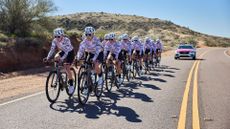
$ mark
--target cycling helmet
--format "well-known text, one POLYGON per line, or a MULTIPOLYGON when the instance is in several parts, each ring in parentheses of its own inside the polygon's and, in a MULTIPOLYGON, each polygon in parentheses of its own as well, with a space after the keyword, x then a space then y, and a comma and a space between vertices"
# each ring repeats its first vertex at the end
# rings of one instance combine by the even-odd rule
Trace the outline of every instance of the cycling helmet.
POLYGON ((105 34, 104 37, 105 40, 108 40, 109 38, 109 34, 105 34))
POLYGON ((156 42, 159 43, 160 43, 160 39, 156 39, 156 42))
POLYGON ((53 32, 54 36, 60 36, 64 35, 64 30, 61 28, 56 28, 53 32))
POLYGON ((122 37, 123 40, 128 39, 129 39, 129 38, 128 34, 123 34, 122 37))
POLYGON ((145 42, 151 42, 151 39, 149 37, 145 37, 145 42))
POLYGON ((85 34, 94 34, 95 30, 93 27, 89 26, 85 28, 85 34))
POLYGON ((138 41, 139 40, 138 36, 134 36, 133 38, 132 36, 132 41, 138 41))
POLYGON ((115 33, 113 33, 113 32, 109 34, 109 39, 115 39, 116 36, 115 33))

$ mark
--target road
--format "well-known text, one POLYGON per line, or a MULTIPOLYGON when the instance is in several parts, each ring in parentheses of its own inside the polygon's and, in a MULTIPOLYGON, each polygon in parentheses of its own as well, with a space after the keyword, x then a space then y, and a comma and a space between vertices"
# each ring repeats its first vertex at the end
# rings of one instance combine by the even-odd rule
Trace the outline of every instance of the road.
MULTIPOLYGON (((230 129, 230 72, 230 57, 224 54, 225 48, 203 48, 198 50, 197 56, 201 56, 196 61, 192 60, 174 60, 173 55, 163 57, 161 67, 152 72, 150 75, 146 75, 123 86, 118 91, 114 87, 112 93, 105 92, 99 102, 95 97, 90 97, 87 105, 82 106, 77 102, 77 93, 73 98, 69 99, 63 91, 57 103, 51 104, 48 102, 44 93, 40 93, 11 102, 7 103, 3 102, 0 106, 0 129, 29 129, 33 128, 65 129, 75 128, 88 129, 161 129, 199 129, 230 129), (141 80, 143 85, 138 85, 141 80)), ((39 86, 46 77, 37 75, 32 78, 43 78, 36 82, 39 86)), ((20 81, 26 81, 22 79, 20 81)))

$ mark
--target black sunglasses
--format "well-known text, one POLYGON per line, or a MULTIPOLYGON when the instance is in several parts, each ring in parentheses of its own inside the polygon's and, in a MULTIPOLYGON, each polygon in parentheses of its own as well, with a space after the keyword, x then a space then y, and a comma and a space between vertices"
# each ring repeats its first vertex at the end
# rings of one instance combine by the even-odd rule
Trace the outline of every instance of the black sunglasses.
POLYGON ((113 41, 113 39, 108 39, 111 41, 113 41))
POLYGON ((85 36, 91 36, 91 34, 85 34, 85 36))
POLYGON ((134 40, 136 42, 139 40, 134 40))
POLYGON ((55 36, 55 38, 60 38, 62 36, 55 36))

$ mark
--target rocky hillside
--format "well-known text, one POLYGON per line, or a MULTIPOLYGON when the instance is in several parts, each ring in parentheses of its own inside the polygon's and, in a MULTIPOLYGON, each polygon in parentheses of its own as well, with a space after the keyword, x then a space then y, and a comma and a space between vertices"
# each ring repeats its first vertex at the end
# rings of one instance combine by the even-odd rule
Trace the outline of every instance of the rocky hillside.
POLYGON ((102 37, 105 33, 113 31, 117 33, 117 34, 126 33, 130 34, 131 36, 136 35, 143 36, 141 37, 149 36, 155 39, 158 38, 163 39, 165 46, 172 47, 178 43, 183 41, 188 42, 192 42, 200 46, 221 46, 223 47, 230 46, 230 39, 221 37, 213 36, 208 35, 193 31, 188 28, 180 26, 175 24, 170 21, 161 20, 157 18, 148 18, 140 16, 133 15, 129 15, 113 14, 101 12, 102 13, 95 13, 91 12, 87 13, 79 13, 67 15, 58 16, 52 17, 60 26, 65 27, 66 31, 81 33, 85 26, 90 25, 97 29, 97 35, 102 37))

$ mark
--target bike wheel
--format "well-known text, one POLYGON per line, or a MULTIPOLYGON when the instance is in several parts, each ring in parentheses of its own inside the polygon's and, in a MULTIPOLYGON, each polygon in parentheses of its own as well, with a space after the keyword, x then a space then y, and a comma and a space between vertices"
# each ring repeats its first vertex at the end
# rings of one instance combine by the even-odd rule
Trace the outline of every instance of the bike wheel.
POLYGON ((74 90, 72 94, 69 94, 69 87, 67 85, 66 89, 66 92, 69 97, 73 96, 74 93, 76 89, 76 72, 74 68, 70 68, 70 70, 72 74, 73 78, 73 82, 74 90))
POLYGON ((88 81, 87 74, 84 72, 82 72, 79 78, 78 83, 78 99, 80 103, 80 104, 84 105, 87 101, 89 97, 90 92, 89 85, 87 81, 88 81))
MULTIPOLYGON (((102 96, 103 88, 104 84, 101 85, 103 86, 99 86, 97 82, 93 85, 95 85, 95 90, 94 88, 95 96, 98 98, 100 98, 101 94, 102 96)), ((97 75, 95 75, 95 79, 97 79, 97 75)), ((104 81, 104 76, 103 79, 104 81)), ((103 75, 102 74, 102 76, 103 76, 103 75)))
POLYGON ((52 103, 56 102, 57 98, 58 99, 60 92, 60 84, 57 73, 56 71, 51 71, 48 76, 46 82, 46 89, 45 87, 46 94, 48 101, 52 103))
POLYGON ((133 78, 136 78, 137 74, 136 67, 136 62, 137 61, 133 62, 132 68, 133 78))
POLYGON ((111 91, 113 84, 114 80, 113 76, 114 78, 113 73, 114 72, 110 71, 112 70, 107 67, 106 68, 105 76, 106 84, 106 89, 109 93, 111 91))

